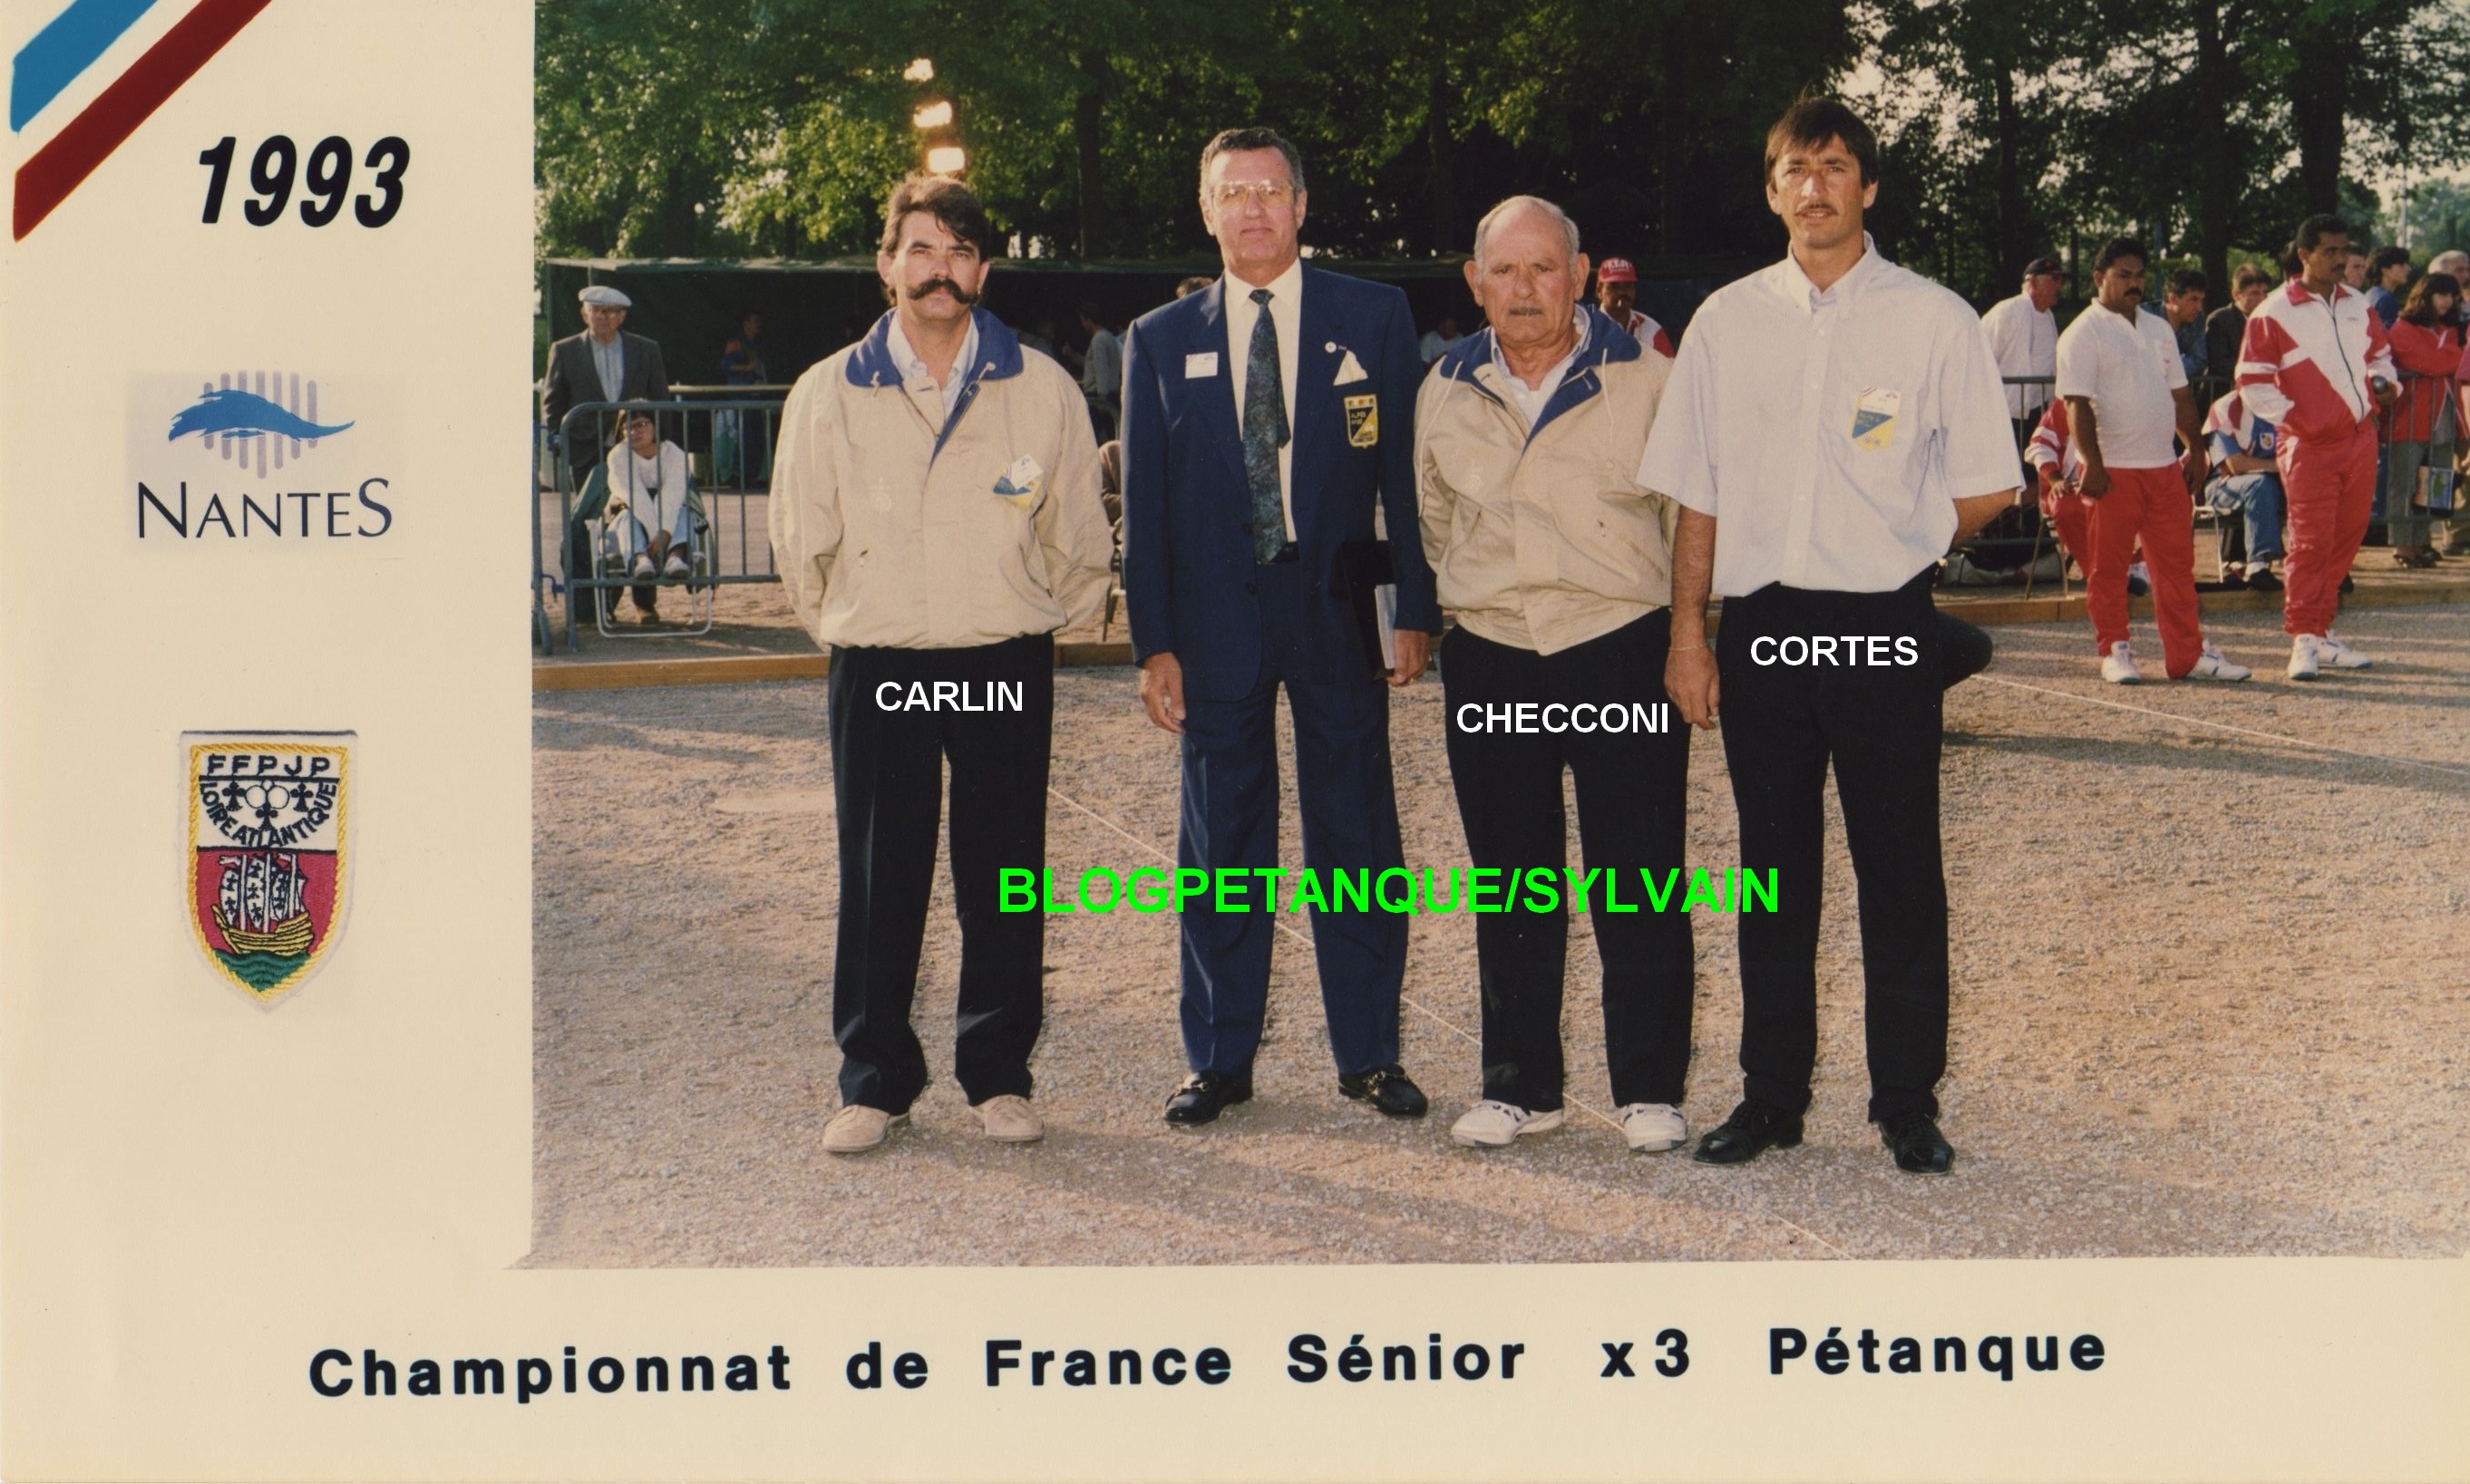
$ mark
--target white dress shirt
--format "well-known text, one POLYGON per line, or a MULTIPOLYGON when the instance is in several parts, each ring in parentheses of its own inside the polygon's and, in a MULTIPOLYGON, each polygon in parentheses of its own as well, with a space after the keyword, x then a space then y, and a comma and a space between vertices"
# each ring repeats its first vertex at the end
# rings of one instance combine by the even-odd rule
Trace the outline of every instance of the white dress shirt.
POLYGON ((970 319, 967 336, 943 385, 938 386, 932 373, 907 337, 897 313, 890 322, 887 347, 895 363, 902 369, 905 387, 925 411, 926 398, 933 397, 941 414, 929 416, 929 423, 940 431, 950 417, 981 345, 974 314, 970 319))
POLYGON ((2176 405, 2173 390, 2188 384, 2172 328, 2161 317, 2134 311, 2125 317, 2095 303, 2077 315, 2058 344, 2056 390, 2061 397, 2085 397, 2092 403, 2098 440, 2107 468, 2155 469, 2175 465, 2176 405))
POLYGON ((1509 367, 1502 352, 1497 334, 1493 337, 1491 347, 1494 369, 1527 428, 1532 429, 1562 383, 1575 357, 1586 349, 1590 338, 1586 314, 1582 312, 1574 312, 1576 337, 1571 351, 1550 369, 1535 387, 1529 388, 1509 367))
POLYGON ((1272 296, 1269 308, 1276 335, 1281 382, 1290 438, 1278 451, 1278 473, 1287 541, 1296 540, 1292 483, 1293 441, 1300 335, 1300 293, 1303 277, 1300 259, 1267 286, 1251 285, 1230 271, 1223 276, 1224 316, 1228 336, 1229 374, 1239 431, 1243 423, 1250 346, 1260 308, 1248 297, 1255 287, 1268 287, 1272 296))
MULTIPOLYGON (((2021 293, 1996 303, 1982 317, 2001 377, 2050 377, 2055 375, 2058 330, 2052 311, 2035 309, 2028 295, 2021 293)), ((2051 388, 2045 383, 2006 388, 2010 418, 2017 419, 2034 414, 2051 399, 2051 388)))
POLYGON ((1640 465, 1637 482, 1718 520, 1712 586, 1720 597, 1746 594, 1773 583, 1829 591, 1883 591, 1898 589, 1945 554, 1954 534, 1955 499, 2016 489, 2022 477, 1996 367, 1978 319, 1956 294, 1881 258, 1866 237, 1864 256, 1827 291, 1816 290, 1792 258, 1716 291, 1698 311, 1682 346, 1640 465))

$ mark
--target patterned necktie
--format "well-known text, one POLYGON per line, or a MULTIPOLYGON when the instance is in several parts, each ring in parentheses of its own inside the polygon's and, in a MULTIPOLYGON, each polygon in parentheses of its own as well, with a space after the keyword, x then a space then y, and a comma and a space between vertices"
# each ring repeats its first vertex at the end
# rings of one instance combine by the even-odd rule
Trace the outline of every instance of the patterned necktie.
POLYGON ((1285 411, 1276 330, 1269 307, 1272 294, 1268 289, 1253 289, 1248 296, 1259 308, 1248 350, 1242 438, 1245 468, 1251 498, 1253 539, 1257 563, 1272 563, 1286 545, 1286 530, 1280 483, 1278 451, 1289 442, 1290 430, 1285 411))

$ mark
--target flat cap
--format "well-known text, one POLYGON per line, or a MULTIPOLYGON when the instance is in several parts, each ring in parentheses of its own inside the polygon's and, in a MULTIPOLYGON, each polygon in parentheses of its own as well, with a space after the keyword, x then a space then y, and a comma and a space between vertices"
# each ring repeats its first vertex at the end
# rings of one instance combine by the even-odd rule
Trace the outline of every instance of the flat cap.
POLYGON ((626 309, 631 307, 631 298, 616 289, 605 285, 592 285, 581 290, 578 296, 580 302, 586 305, 626 309))

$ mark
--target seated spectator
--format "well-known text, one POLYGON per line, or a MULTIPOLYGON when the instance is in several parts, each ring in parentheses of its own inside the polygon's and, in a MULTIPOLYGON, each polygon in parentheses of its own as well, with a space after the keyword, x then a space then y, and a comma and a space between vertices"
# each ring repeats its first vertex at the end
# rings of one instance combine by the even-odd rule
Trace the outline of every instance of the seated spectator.
POLYGON ((1101 476, 1101 502, 1110 525, 1120 521, 1122 510, 1122 444, 1120 440, 1109 440, 1099 447, 1098 453, 1101 476))
POLYGON ((2370 307, 2388 331, 2395 324, 2401 306, 2401 294, 2410 278, 2411 261, 2408 249, 2395 245, 2388 245, 2374 252, 2367 260, 2368 288, 2365 291, 2370 307))
POLYGON ((2235 389, 2212 403, 2204 428, 2211 472, 2206 490, 2208 507, 2224 518, 2243 517, 2239 543, 2232 543, 2232 527, 2224 524, 2222 579, 2227 587, 2280 591, 2284 584, 2272 572, 2272 562, 2285 554, 2283 536, 2286 501, 2274 456, 2276 434, 2273 426, 2249 413, 2235 389), (2234 545, 2244 560, 2230 560, 2234 545))
POLYGON ((2390 344, 2395 365, 2403 374, 2401 396, 2380 415, 2388 463, 2382 512, 2395 561, 2405 567, 2434 567, 2439 559, 2430 540, 2431 519, 2413 505, 2421 469, 2427 466, 2440 416, 2452 400, 2464 347, 2459 283, 2449 274, 2430 272, 2412 287, 2391 326, 2390 344))
POLYGON ((652 415, 639 410, 628 417, 625 442, 611 452, 607 465, 609 495, 604 510, 603 552, 614 561, 614 571, 630 574, 636 581, 632 595, 641 622, 657 621, 655 577, 681 579, 690 576, 694 535, 687 457, 678 445, 659 437, 652 415))
MULTIPOLYGON (((2075 489, 2084 464, 2071 437, 2067 411, 2063 401, 2052 401, 2045 406, 2025 451, 2025 459, 2038 471, 2039 506, 2055 531, 2066 559, 2082 572, 2089 572, 2086 558, 2090 553, 2088 502, 2075 489)), ((2129 588, 2131 595, 2141 596, 2150 592, 2140 559, 2130 568, 2129 588)))
POLYGON ((1420 357, 1425 365, 1430 365, 1457 345, 1465 337, 1460 332, 1455 313, 1445 313, 1435 326, 1422 336, 1418 348, 1420 357))

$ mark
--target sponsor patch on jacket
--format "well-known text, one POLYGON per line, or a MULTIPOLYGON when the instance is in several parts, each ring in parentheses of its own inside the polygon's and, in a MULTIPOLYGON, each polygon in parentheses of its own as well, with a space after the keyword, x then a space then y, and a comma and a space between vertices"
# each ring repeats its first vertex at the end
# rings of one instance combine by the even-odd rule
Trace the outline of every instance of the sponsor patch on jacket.
POLYGON ((1017 458, 993 484, 991 493, 1024 511, 1030 510, 1036 502, 1042 485, 1043 470, 1034 456, 1024 454, 1017 458))
POLYGON ((185 914, 210 968, 255 1002, 267 1006, 299 985, 318 967, 338 938, 345 904, 350 862, 346 830, 354 732, 187 732, 181 736, 188 840, 185 914))
POLYGON ((1379 434, 1377 396, 1371 394, 1346 396, 1343 404, 1349 444, 1358 448, 1370 448, 1377 446, 1379 434))
POLYGON ((1859 396, 1850 431, 1854 446, 1868 450, 1883 450, 1891 446, 1900 406, 1900 395, 1895 389, 1873 387, 1864 390, 1859 396))

